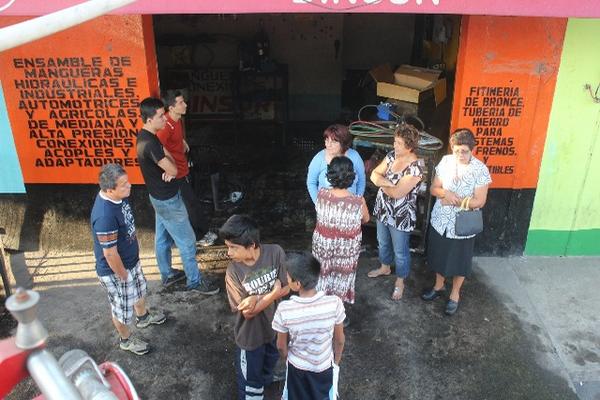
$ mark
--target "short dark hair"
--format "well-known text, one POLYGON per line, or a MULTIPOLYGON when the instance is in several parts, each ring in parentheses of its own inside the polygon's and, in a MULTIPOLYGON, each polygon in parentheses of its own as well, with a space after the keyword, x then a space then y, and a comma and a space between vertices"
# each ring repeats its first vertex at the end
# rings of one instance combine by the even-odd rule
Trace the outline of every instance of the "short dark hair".
POLYGON ((104 165, 101 170, 99 176, 99 184, 102 191, 105 191, 111 189, 115 189, 117 184, 118 179, 122 176, 126 174, 126 172, 122 166, 118 164, 110 163, 104 165))
POLYGON ((304 251, 300 252, 291 252, 286 255, 286 260, 285 264, 287 272, 292 280, 300 283, 303 289, 309 290, 315 288, 318 282, 321 264, 310 252, 304 251))
POLYGON ((411 152, 415 153, 418 147, 419 137, 419 132, 414 126, 405 123, 401 123, 396 129, 394 133, 395 137, 399 137, 402 138, 405 144, 406 148, 410 150, 411 152))
POLYGON ((323 134, 323 138, 329 138, 336 141, 340 143, 342 152, 346 152, 352 143, 352 137, 349 132, 348 128, 344 125, 338 124, 333 124, 326 128, 323 134))
POLYGON ((163 96, 163 101, 168 112, 168 108, 172 106, 175 106, 177 97, 183 96, 183 94, 181 90, 167 90, 167 91, 164 97, 163 96))
POLYGON ((327 168, 327 173, 326 175, 329 182, 333 188, 341 189, 345 189, 351 186, 356 176, 353 163, 347 156, 338 156, 333 158, 327 168))
POLYGON ((260 246, 260 232, 257 223, 248 215, 235 214, 228 219, 219 230, 219 235, 222 239, 245 247, 256 246, 256 247, 260 246))
POLYGON ((140 104, 140 115, 144 124, 149 118, 153 118, 156 114, 157 110, 164 108, 164 103, 159 98, 148 97, 143 100, 140 104))
POLYGON ((452 135, 450 139, 450 146, 460 145, 464 145, 468 146, 471 151, 475 147, 476 143, 474 135, 470 129, 466 128, 460 128, 455 130, 452 135))

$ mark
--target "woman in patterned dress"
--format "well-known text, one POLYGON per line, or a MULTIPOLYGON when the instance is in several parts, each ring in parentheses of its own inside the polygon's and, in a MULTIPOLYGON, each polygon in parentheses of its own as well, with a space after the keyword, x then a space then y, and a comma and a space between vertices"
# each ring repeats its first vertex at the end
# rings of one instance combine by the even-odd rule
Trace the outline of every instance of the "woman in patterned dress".
POLYGON ((431 216, 431 225, 429 230, 427 258, 429 268, 435 272, 435 282, 433 287, 426 289, 421 297, 426 301, 434 300, 443 294, 445 287, 445 279, 452 278, 452 289, 445 310, 446 315, 452 315, 457 311, 460 297, 460 290, 466 277, 470 276, 475 235, 469 236, 456 236, 455 231, 456 215, 464 198, 471 197, 468 206, 471 210, 481 208, 486 204, 488 187, 491 182, 491 178, 486 165, 471 155, 476 143, 473 133, 467 129, 459 129, 453 133, 450 142, 452 154, 444 156, 435 169, 435 176, 430 189, 431 194, 437 198, 431 216))
POLYGON ((410 254, 409 243, 410 235, 416 224, 416 205, 418 185, 423 175, 423 168, 415 153, 417 149, 419 134, 416 128, 407 124, 401 124, 396 130, 394 140, 394 150, 387 154, 385 158, 371 173, 371 181, 380 188, 377 194, 374 210, 374 215, 377 219, 377 236, 379 252, 380 267, 369 272, 368 276, 372 278, 384 275, 390 275, 392 261, 395 265, 396 279, 393 292, 391 296, 392 300, 399 300, 403 297, 404 281, 410 272, 410 254))
POLYGON ((316 204, 317 221, 313 236, 312 249, 313 255, 321 262, 321 272, 317 289, 324 292, 328 295, 336 295, 342 300, 353 305, 355 297, 354 285, 362 237, 361 223, 369 221, 369 212, 363 197, 351 193, 348 189, 352 184, 355 178, 353 163, 348 157, 339 156, 332 159, 327 169, 327 178, 332 187, 328 189, 322 189, 318 192, 316 204))

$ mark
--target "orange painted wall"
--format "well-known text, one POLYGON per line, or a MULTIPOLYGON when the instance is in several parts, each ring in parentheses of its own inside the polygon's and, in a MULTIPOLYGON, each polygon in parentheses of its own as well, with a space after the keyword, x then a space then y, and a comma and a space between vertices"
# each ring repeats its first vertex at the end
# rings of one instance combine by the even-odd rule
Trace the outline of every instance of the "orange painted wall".
MULTIPOLYGON (((10 121, 25 183, 97 183, 99 169, 107 162, 119 162, 125 165, 132 183, 143 183, 135 153, 135 134, 142 126, 138 108, 141 99, 158 93, 158 78, 151 16, 130 15, 126 16, 105 16, 0 54, 0 74, 10 121)), ((8 26, 23 19, 0 17, 0 26, 8 26)))
POLYGON ((465 16, 462 22, 461 34, 451 126, 453 130, 462 127, 472 128, 479 143, 474 151, 475 156, 486 163, 492 174, 493 188, 523 189, 536 187, 545 141, 567 19, 557 18, 465 16))

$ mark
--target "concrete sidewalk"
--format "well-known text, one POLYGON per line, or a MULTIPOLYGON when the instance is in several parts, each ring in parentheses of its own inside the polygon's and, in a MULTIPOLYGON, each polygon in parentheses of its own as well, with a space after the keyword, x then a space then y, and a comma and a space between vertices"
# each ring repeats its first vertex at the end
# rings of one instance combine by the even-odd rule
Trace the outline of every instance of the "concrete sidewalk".
POLYGON ((475 260, 481 275, 481 280, 499 294, 501 300, 505 306, 519 317, 528 333, 536 335, 544 346, 539 362, 561 375, 567 378, 581 400, 600 400, 600 291, 598 287, 600 280, 600 258, 580 257, 544 257, 492 258, 482 257, 475 260))

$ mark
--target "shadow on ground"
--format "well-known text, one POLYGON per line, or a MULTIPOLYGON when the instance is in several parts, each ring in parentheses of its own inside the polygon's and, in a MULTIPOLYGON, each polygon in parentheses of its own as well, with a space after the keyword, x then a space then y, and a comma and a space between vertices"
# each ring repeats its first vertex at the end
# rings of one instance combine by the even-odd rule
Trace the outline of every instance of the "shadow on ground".
MULTIPOLYGON (((393 285, 394 277, 366 279, 366 272, 377 265, 376 258, 362 257, 357 280, 357 302, 348 312, 352 322, 347 332, 346 350, 341 366, 341 400, 383 399, 558 399, 577 399, 566 381, 539 365, 540 356, 553 350, 544 347, 536 336, 527 335, 520 323, 475 275, 466 284, 459 312, 452 318, 443 315, 444 302, 440 299, 432 303, 424 303, 417 295, 431 281, 420 258, 415 257, 412 274, 407 283, 404 299, 399 302, 389 300, 393 285)), ((154 352, 142 357, 119 351, 108 313, 105 295, 98 285, 52 289, 42 292, 40 316, 50 332, 49 349, 58 357, 69 349, 82 348, 99 362, 110 360, 118 363, 127 371, 143 399, 233 399, 235 395, 233 321, 224 293, 208 298, 178 290, 162 290, 156 282, 150 282, 149 305, 162 308, 169 318, 165 325, 148 328, 138 333, 153 344, 154 352)), ((14 400, 31 399, 39 392, 29 380, 21 384, 8 398, 14 400)), ((270 387, 268 398, 277 398, 281 387, 270 387)), ((212 276, 224 290, 222 275, 212 276)))

